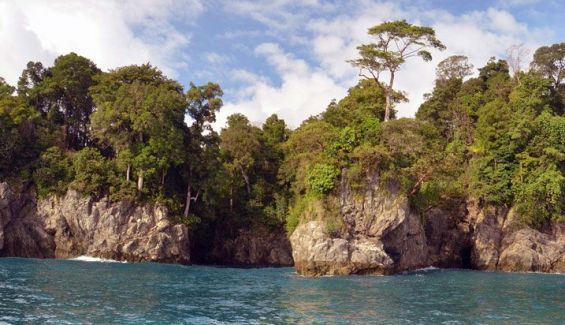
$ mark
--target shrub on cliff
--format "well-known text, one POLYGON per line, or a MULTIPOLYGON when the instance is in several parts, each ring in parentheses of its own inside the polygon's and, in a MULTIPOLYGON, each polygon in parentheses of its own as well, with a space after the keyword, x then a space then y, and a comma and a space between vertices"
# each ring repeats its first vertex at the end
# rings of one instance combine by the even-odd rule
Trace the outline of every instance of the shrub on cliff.
POLYGON ((72 162, 73 180, 70 184, 71 188, 83 194, 95 197, 99 197, 107 193, 109 184, 109 174, 111 173, 112 169, 109 163, 100 153, 97 149, 88 147, 79 151, 72 155, 72 162))
POLYGON ((60 147, 51 147, 44 152, 40 157, 37 163, 33 176, 34 181, 37 187, 39 197, 44 197, 50 193, 55 193, 61 195, 65 193, 74 176, 73 171, 72 164, 69 158, 60 147))

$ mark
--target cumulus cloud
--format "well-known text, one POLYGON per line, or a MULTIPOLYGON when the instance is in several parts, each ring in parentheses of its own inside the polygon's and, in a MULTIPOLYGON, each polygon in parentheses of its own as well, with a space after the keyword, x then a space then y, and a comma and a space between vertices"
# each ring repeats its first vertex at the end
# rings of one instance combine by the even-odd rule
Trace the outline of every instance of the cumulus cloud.
MULTIPOLYGON (((433 51, 434 58, 433 62, 424 62, 418 59, 409 60, 398 74, 396 88, 407 92, 410 102, 398 105, 399 116, 413 116, 423 100, 423 95, 432 89, 435 76, 434 70, 437 63, 449 55, 458 54, 466 55, 477 68, 483 66, 491 56, 505 58, 505 50, 512 45, 522 43, 532 51, 551 37, 551 33, 545 30, 532 29, 524 23, 520 22, 508 11, 491 8, 481 11, 473 11, 459 15, 454 15, 444 10, 424 10, 416 6, 407 6, 399 2, 388 2, 360 0, 345 8, 333 8, 334 12, 326 17, 317 17, 314 13, 302 22, 302 29, 308 31, 308 49, 314 60, 308 63, 284 54, 279 44, 263 44, 256 49, 275 69, 279 77, 284 81, 280 84, 271 84, 262 80, 252 81, 244 88, 243 95, 232 101, 227 103, 225 111, 242 111, 256 119, 260 119, 274 112, 290 121, 290 125, 297 126, 302 119, 322 112, 332 98, 341 98, 346 92, 347 88, 355 84, 358 72, 345 61, 357 56, 356 46, 369 40, 366 29, 386 20, 406 19, 412 23, 434 26, 438 36, 448 48, 445 52, 433 51)), ((268 11, 262 11, 269 19, 263 17, 258 21, 267 23, 280 17, 285 17, 284 6, 276 14, 268 15, 268 11)))
POLYGON ((245 0, 211 0, 211 5, 223 7, 214 14, 230 16, 217 34, 194 34, 207 39, 216 37, 224 42, 220 46, 195 52, 189 43, 194 41, 190 32, 207 9, 201 0, 101 0, 97 1, 35 0, 0 0, 0 42, 5 46, 0 53, 0 75, 14 84, 28 61, 40 61, 49 66, 58 55, 73 51, 90 58, 104 70, 124 65, 150 62, 158 66, 170 77, 187 78, 181 72, 190 71, 193 77, 217 81, 225 87, 225 105, 219 117, 218 126, 222 126, 228 114, 243 112, 254 122, 259 123, 272 113, 277 113, 295 127, 303 120, 324 110, 332 99, 340 99, 358 80, 358 71, 345 61, 357 57, 356 45, 370 41, 367 28, 387 20, 405 19, 412 23, 432 26, 448 48, 445 52, 433 51, 434 59, 431 63, 412 58, 399 72, 395 88, 408 92, 410 102, 398 106, 400 116, 413 116, 422 101, 423 94, 432 90, 435 64, 452 53, 466 55, 477 68, 483 66, 491 55, 504 58, 506 49, 515 44, 524 44, 532 54, 537 47, 554 39, 554 33, 549 30, 533 28, 512 14, 511 6, 526 5, 536 0, 501 0, 491 8, 456 14, 440 9, 434 9, 426 2, 355 0, 341 2, 316 0, 271 0, 267 1, 245 0), (230 25, 236 14, 245 23, 230 25))
POLYGON ((281 84, 277 86, 273 85, 267 78, 244 70, 234 70, 233 77, 247 84, 240 89, 235 101, 227 102, 218 116, 217 127, 223 126, 228 116, 236 112, 245 114, 253 124, 260 124, 265 118, 274 113, 285 119, 290 126, 295 127, 310 113, 320 112, 320 107, 325 107, 333 97, 342 97, 345 93, 344 87, 338 84, 324 72, 319 69, 313 69, 303 60, 283 51, 279 45, 274 43, 263 43, 256 47, 255 52, 258 57, 263 58, 275 69, 281 78, 281 84))
POLYGON ((102 68, 107 69, 129 64, 150 62, 159 66, 169 76, 176 76, 178 70, 188 63, 177 54, 189 43, 190 35, 181 32, 174 26, 173 21, 180 19, 187 21, 203 12, 204 6, 196 0, 171 0, 161 1, 151 0, 133 1, 70 1, 58 0, 45 1, 37 0, 25 0, 21 1, 0 1, 0 44, 9 44, 9 50, 0 51, 0 74, 14 84, 28 61, 40 61, 49 66, 55 57, 72 51, 90 58, 102 68))

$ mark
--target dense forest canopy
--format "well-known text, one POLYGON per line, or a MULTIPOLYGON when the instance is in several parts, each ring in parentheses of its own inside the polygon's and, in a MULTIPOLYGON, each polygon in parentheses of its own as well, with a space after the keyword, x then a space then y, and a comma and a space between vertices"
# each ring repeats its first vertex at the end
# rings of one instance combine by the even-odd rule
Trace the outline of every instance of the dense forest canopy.
POLYGON ((539 227, 549 220, 563 218, 565 207, 565 43, 541 47, 535 53, 529 70, 510 73, 507 61, 493 58, 471 79, 473 67, 463 55, 452 56, 438 63, 435 86, 413 118, 395 119, 394 104, 407 100, 402 92, 393 88, 395 74, 409 57, 418 56, 427 61, 432 59, 428 48, 445 49, 432 29, 400 21, 381 24, 368 29, 377 42, 359 46, 359 57, 350 61, 364 76, 342 99, 332 101, 324 112, 305 121, 296 130, 290 130, 284 120, 273 114, 260 126, 254 125, 242 114, 232 114, 219 133, 211 127, 222 104, 222 90, 218 84, 189 85, 188 90, 149 64, 127 66, 104 72, 88 59, 74 53, 59 56, 51 67, 45 67, 39 62, 29 62, 15 88, 0 78, 0 179, 17 178, 32 181, 40 196, 64 193, 70 188, 86 195, 166 205, 173 219, 191 226, 195 231, 206 232, 215 222, 222 221, 228 230, 253 225, 272 227, 286 226, 291 232, 305 215, 326 215, 330 230, 341 225, 327 213, 317 214, 316 209, 332 209, 331 198, 346 181, 354 191, 363 191, 377 181, 408 196, 414 208, 422 212, 439 205, 462 200, 476 200, 485 205, 515 207, 526 223, 539 227), (380 80, 387 73, 387 81, 380 80))

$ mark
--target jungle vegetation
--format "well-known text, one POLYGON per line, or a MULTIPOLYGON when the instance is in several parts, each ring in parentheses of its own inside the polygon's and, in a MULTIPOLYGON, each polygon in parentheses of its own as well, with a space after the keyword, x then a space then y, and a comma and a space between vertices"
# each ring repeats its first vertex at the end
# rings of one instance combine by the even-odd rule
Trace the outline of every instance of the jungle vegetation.
POLYGON ((443 50, 444 46, 431 28, 396 20, 372 27, 369 32, 376 42, 358 46, 359 56, 349 62, 360 70, 360 79, 342 99, 331 101, 325 111, 308 119, 292 131, 278 115, 272 115, 261 125, 252 124, 243 114, 232 114, 220 132, 211 128, 222 105, 223 90, 217 83, 183 86, 150 64, 126 66, 103 72, 89 59, 74 53, 59 56, 51 67, 45 67, 39 62, 29 62, 16 85, 10 85, 0 78, 0 179, 20 178, 34 183, 39 196, 64 194, 68 189, 96 197, 167 205, 172 219, 186 224, 201 234, 210 233, 219 222, 229 229, 254 226, 285 227, 291 233, 312 200, 321 202, 337 192, 345 180, 354 191, 362 192, 375 181, 396 185, 398 191, 407 196, 415 209, 422 212, 450 200, 471 198, 483 205, 515 207, 525 223, 535 226, 563 218, 565 207, 565 42, 537 49, 529 67, 509 67, 510 58, 489 60, 476 74, 465 56, 459 55, 449 57, 438 64, 435 85, 413 118, 395 118, 395 105, 407 99, 404 93, 394 88, 395 75, 409 58, 418 57, 426 61, 432 61, 430 49, 443 50))

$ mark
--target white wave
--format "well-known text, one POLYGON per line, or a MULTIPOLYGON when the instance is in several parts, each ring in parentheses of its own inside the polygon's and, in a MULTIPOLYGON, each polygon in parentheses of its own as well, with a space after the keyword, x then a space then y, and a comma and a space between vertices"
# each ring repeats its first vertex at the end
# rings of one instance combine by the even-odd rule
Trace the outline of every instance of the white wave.
POLYGON ((440 269, 437 267, 431 266, 427 266, 429 267, 426 267, 414 270, 416 272, 422 272, 422 271, 424 272, 429 271, 436 270, 440 269))
POLYGON ((77 256, 79 257, 68 259, 74 261, 92 262, 111 263, 128 263, 125 261, 119 261, 110 259, 106 259, 102 258, 89 256, 84 255, 82 256, 77 256))

